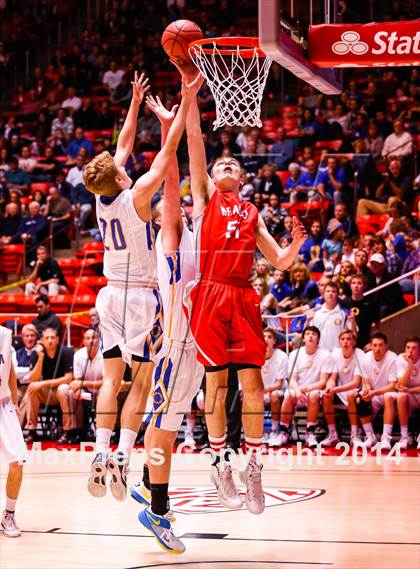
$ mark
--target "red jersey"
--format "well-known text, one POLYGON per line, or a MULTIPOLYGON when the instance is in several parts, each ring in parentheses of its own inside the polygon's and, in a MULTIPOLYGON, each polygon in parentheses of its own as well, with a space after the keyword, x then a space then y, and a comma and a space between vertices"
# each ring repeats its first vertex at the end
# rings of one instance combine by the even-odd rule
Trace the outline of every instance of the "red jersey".
POLYGON ((220 192, 216 190, 209 202, 203 216, 195 222, 196 248, 199 255, 198 264, 199 271, 202 277, 211 279, 212 277, 232 280, 234 285, 236 280, 248 281, 254 260, 256 248, 256 239, 255 234, 259 216, 257 208, 249 202, 241 200, 239 196, 232 192, 220 192))

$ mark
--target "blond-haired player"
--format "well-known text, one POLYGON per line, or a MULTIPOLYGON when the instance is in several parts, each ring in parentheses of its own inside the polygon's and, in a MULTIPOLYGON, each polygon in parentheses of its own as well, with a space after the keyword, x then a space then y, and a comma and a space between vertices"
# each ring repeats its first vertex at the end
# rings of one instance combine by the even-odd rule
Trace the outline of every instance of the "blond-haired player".
POLYGON ((129 111, 118 141, 115 158, 105 151, 94 158, 85 168, 84 179, 87 189, 96 194, 96 210, 105 251, 104 258, 104 274, 108 279, 108 284, 98 294, 96 305, 100 319, 104 365, 104 377, 97 404, 97 426, 95 455, 88 484, 88 491, 95 497, 105 496, 107 471, 111 474, 110 489, 117 500, 125 500, 127 468, 130 456, 144 412, 154 365, 152 361, 161 346, 161 302, 157 286, 156 253, 151 211, 151 199, 162 183, 171 160, 175 155, 184 128, 189 105, 196 94, 199 78, 190 85, 183 84, 181 105, 169 131, 165 144, 153 162, 148 172, 139 178, 131 190, 132 181, 125 170, 125 165, 134 144, 139 106, 149 86, 143 74, 138 78, 136 74, 133 84, 133 96, 129 111), (133 380, 131 389, 122 409, 120 438, 117 451, 108 457, 108 450, 117 411, 117 396, 126 363, 131 364, 133 380))
POLYGON ((15 522, 15 508, 18 497, 23 475, 23 468, 22 464, 26 452, 26 448, 17 414, 15 408, 17 404, 17 386, 16 377, 12 363, 12 333, 7 328, 0 326, 0 459, 2 463, 9 465, 6 487, 6 503, 1 522, 1 532, 8 537, 19 537, 21 533, 15 522))

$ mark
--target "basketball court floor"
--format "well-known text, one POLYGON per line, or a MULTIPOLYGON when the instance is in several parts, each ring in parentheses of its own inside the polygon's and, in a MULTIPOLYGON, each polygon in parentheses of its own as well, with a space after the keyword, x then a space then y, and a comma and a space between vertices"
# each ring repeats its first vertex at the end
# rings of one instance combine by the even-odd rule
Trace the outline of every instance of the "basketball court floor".
MULTIPOLYGON (((218 504, 209 479, 208 457, 195 454, 174 456, 171 484, 171 506, 176 516, 175 533, 183 537, 187 550, 182 556, 165 553, 137 520, 139 505, 128 496, 125 502, 115 502, 109 491, 103 500, 91 497, 85 488, 92 453, 46 450, 34 454, 27 466, 17 511, 17 521, 23 533, 20 539, 0 538, 0 569, 138 569, 146 567, 204 569, 219 567, 229 569, 249 568, 267 569, 277 566, 282 568, 365 569, 417 569, 420 565, 420 460, 418 456, 401 456, 400 464, 382 455, 356 458, 320 455, 311 457, 283 456, 281 465, 278 458, 266 456, 263 474, 267 506, 262 516, 253 516, 245 510, 225 511, 218 504)), ((143 462, 141 454, 135 453, 128 482, 139 480, 143 462)))

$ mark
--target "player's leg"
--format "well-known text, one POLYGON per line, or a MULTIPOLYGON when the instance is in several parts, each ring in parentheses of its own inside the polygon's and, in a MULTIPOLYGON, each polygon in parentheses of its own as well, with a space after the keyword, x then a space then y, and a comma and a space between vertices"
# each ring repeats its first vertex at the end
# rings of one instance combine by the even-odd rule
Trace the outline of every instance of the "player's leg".
POLYGON ((396 406, 397 392, 388 392, 384 394, 384 411, 383 432, 381 438, 381 446, 382 450, 391 450, 392 446, 392 433, 393 425, 395 417, 396 406))
POLYGON ((5 509, 3 512, 1 524, 2 532, 6 537, 19 537, 21 533, 15 521, 15 513, 16 503, 18 498, 23 476, 23 465, 18 462, 14 462, 9 464, 8 474, 6 484, 6 502, 5 509))
POLYGON ((325 420, 327 424, 328 430, 328 434, 326 438, 321 441, 320 445, 327 447, 331 447, 336 445, 339 441, 336 427, 334 399, 337 397, 336 394, 327 393, 323 393, 322 402, 323 412, 325 420))
POLYGON ((293 390, 287 389, 285 393, 283 401, 281 406, 280 419, 280 432, 278 440, 278 446, 282 446, 288 443, 289 439, 290 426, 294 416, 296 404, 296 397, 293 390))
POLYGON ((248 509, 251 513, 260 514, 264 511, 265 501, 264 493, 262 489, 261 476, 262 465, 259 460, 261 454, 264 418, 264 385, 262 379, 260 367, 246 367, 238 366, 238 374, 242 389, 243 394, 242 411, 242 421, 245 437, 246 452, 249 457, 249 461, 247 466, 244 471, 240 472, 241 481, 246 485, 246 491, 245 502, 248 509))
POLYGON ((26 442, 30 443, 37 439, 37 435, 36 429, 37 427, 39 411, 41 404, 54 404, 51 398, 55 398, 53 390, 45 387, 40 387, 42 388, 28 395, 27 420, 26 428, 29 432, 25 439, 26 442))
POLYGON ((109 456, 107 463, 107 468, 111 475, 110 488, 113 495, 117 500, 121 501, 126 498, 127 490, 127 475, 129 462, 131 454, 145 411, 147 399, 150 392, 151 380, 154 368, 154 363, 144 361, 141 357, 133 356, 132 363, 132 384, 128 395, 124 403, 121 414, 121 425, 119 443, 116 451, 109 456))
POLYGON ((409 394, 405 392, 399 391, 397 397, 397 408, 398 416, 400 427, 401 437, 399 441, 399 445, 402 450, 408 449, 409 443, 408 423, 409 419, 409 394))
POLYGON ((308 392, 307 424, 307 430, 305 440, 306 443, 309 448, 313 448, 317 446, 318 443, 315 435, 315 431, 318 420, 319 407, 320 403, 320 391, 318 390, 308 392))
POLYGON ((57 387, 57 398, 59 402, 63 418, 63 434, 57 442, 59 444, 67 444, 78 441, 76 437, 79 425, 77 419, 77 415, 80 415, 79 410, 83 404, 82 401, 78 400, 73 397, 73 391, 68 384, 63 384, 57 387))
POLYGON ((351 445, 360 444, 361 440, 358 433, 359 426, 359 422, 356 403, 357 390, 352 390, 347 392, 348 414, 351 430, 350 443, 351 445))
POLYGON ((191 447, 193 449, 197 448, 196 447, 194 436, 193 434, 196 423, 196 411, 194 408, 186 417, 186 427, 185 434, 184 443, 191 447))

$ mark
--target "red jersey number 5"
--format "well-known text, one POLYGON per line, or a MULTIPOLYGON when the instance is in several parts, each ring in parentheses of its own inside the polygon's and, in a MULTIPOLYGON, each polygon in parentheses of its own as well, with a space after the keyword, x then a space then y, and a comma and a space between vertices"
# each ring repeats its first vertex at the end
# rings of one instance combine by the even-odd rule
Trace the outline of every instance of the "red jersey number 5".
POLYGON ((239 221, 237 220, 231 220, 233 221, 228 221, 227 226, 226 234, 226 238, 231 238, 233 234, 236 239, 240 238, 239 237, 239 227, 238 229, 239 221))

